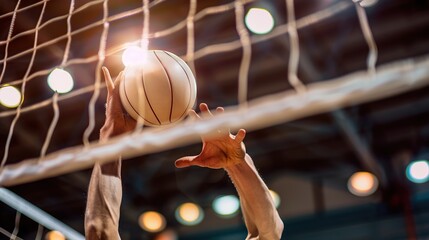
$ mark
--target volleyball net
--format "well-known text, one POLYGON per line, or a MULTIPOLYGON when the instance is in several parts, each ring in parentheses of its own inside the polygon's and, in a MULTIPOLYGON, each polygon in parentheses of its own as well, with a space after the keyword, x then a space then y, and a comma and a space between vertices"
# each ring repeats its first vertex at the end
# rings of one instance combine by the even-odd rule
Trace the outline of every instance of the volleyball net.
POLYGON ((9 23, 8 35, 0 41, 2 50, 0 86, 15 86, 20 89, 21 95, 25 97, 27 88, 34 82, 47 78, 54 68, 64 68, 87 65, 95 80, 64 94, 52 93, 52 96, 29 103, 26 98, 14 109, 3 109, 0 113, 0 118, 12 118, 8 130, 4 135, 6 139, 0 169, 0 185, 7 186, 15 185, 72 172, 91 167, 96 162, 107 162, 115 160, 121 155, 125 159, 141 155, 164 151, 200 141, 200 136, 212 133, 219 128, 227 127, 233 130, 244 128, 251 131, 344 107, 384 98, 429 85, 429 55, 411 59, 402 59, 376 67, 377 59, 377 49, 364 8, 360 5, 351 1, 340 1, 332 3, 325 8, 296 19, 293 0, 285 0, 287 19, 285 24, 279 24, 270 32, 264 35, 251 34, 244 24, 245 12, 256 1, 248 0, 239 0, 219 5, 198 9, 196 0, 189 0, 187 17, 165 29, 153 32, 149 28, 151 19, 157 17, 150 13, 153 8, 167 4, 164 0, 148 1, 144 0, 132 9, 121 11, 109 12, 114 1, 100 0, 92 1, 78 6, 74 0, 69 1, 67 14, 49 17, 47 9, 56 3, 45 0, 27 6, 21 1, 17 1, 12 11, 1 14, 0 18, 9 23), (211 55, 218 54, 227 54, 232 51, 242 51, 238 79, 237 105, 227 107, 225 113, 219 116, 196 122, 183 121, 176 125, 163 128, 148 128, 138 129, 132 133, 113 138, 106 142, 90 141, 90 135, 95 131, 96 111, 104 111, 96 107, 98 102, 104 102, 99 97, 104 85, 101 76, 101 67, 124 50, 124 42, 116 41, 110 42, 110 25, 119 21, 138 16, 135 24, 141 29, 141 35, 129 42, 143 46, 148 44, 150 49, 152 43, 164 37, 173 35, 180 31, 186 31, 185 54, 181 56, 194 71, 198 66, 197 62, 211 55), (367 67, 335 78, 306 84, 301 81, 298 75, 300 55, 299 30, 321 23, 336 15, 354 8, 359 21, 360 27, 368 48, 367 67), (252 45, 268 41, 283 35, 289 40, 288 63, 288 74, 283 78, 293 87, 283 92, 270 94, 249 100, 248 93, 248 76, 252 58, 252 45), (39 155, 10 163, 10 150, 17 123, 24 113, 36 112, 51 106, 55 110, 39 155), (61 117, 61 101, 73 101, 85 94, 90 94, 91 98, 88 102, 89 123, 82 137, 82 144, 51 152, 47 151, 58 122, 61 117), (236 38, 228 42, 209 44, 196 44, 195 25, 212 15, 235 14, 236 38), (89 56, 81 57, 74 57, 72 45, 77 44, 85 45, 90 43, 78 42, 75 38, 78 34, 98 35, 97 42, 91 42, 97 51, 89 56), (44 69, 33 68, 35 62, 40 61, 42 53, 52 46, 62 47, 56 66, 44 69), (16 22, 27 11, 38 12, 38 19, 32 19, 37 24, 30 29, 19 32, 15 32, 16 22), (89 24, 73 26, 72 20, 92 8, 98 8, 100 17, 89 24), (65 30, 63 34, 41 41, 44 29, 60 23, 65 30), (30 48, 17 50, 12 47, 14 42, 25 36, 34 36, 30 48), (26 59, 22 77, 13 77, 12 70, 18 60, 26 59))

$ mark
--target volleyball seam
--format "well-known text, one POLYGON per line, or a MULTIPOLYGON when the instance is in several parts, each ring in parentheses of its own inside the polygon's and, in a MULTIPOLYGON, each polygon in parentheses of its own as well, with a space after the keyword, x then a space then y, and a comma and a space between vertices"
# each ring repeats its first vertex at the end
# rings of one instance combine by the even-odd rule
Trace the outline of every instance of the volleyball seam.
MULTIPOLYGON (((161 122, 155 112, 152 106, 148 97, 145 85, 144 76, 144 69, 142 69, 141 76, 141 80, 143 84, 143 88, 146 100, 150 108, 158 122, 158 125, 161 125, 161 122)), ((156 125, 155 123, 154 125, 156 125)))
POLYGON ((124 94, 128 103, 137 115, 141 117, 144 121, 154 125, 157 125, 148 120, 144 117, 137 111, 136 110, 129 99, 127 93, 125 84, 126 78, 124 78, 122 82, 124 94))
POLYGON ((172 58, 182 69, 187 77, 188 85, 189 85, 190 93, 188 100, 187 106, 183 112, 178 119, 180 119, 186 114, 188 109, 191 108, 193 107, 188 105, 190 105, 193 91, 191 82, 189 81, 191 81, 188 74, 186 70, 182 65, 180 61, 179 61, 173 56, 168 52, 167 51, 163 51, 172 58))
POLYGON ((162 66, 167 79, 169 81, 170 89, 170 108, 169 119, 170 123, 172 123, 172 119, 173 106, 174 102, 173 99, 174 95, 173 88, 173 84, 171 80, 170 76, 166 67, 161 60, 155 50, 154 52, 153 52, 155 56, 159 62, 162 66))

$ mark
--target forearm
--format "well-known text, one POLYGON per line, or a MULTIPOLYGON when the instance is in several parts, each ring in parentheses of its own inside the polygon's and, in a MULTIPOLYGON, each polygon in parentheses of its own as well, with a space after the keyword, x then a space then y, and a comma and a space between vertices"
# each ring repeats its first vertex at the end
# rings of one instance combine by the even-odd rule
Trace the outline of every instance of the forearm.
POLYGON ((90 183, 88 192, 87 207, 85 217, 85 230, 87 239, 119 239, 118 229, 119 223, 120 207, 122 195, 122 189, 120 176, 116 174, 109 174, 120 169, 120 163, 109 164, 104 166, 101 166, 97 163, 94 167, 90 183))
MULTIPOLYGON (((120 239, 118 232, 120 209, 122 196, 121 171, 121 160, 119 160, 101 165, 98 163, 95 164, 92 173, 88 193, 87 206, 85 216, 85 230, 87 239, 120 239)), ((111 135, 102 133, 100 140, 104 141, 111 135)))
POLYGON ((247 153, 243 162, 226 168, 225 170, 227 171, 237 190, 242 204, 242 209, 249 232, 249 237, 247 238, 259 237, 259 239, 280 239, 283 229, 283 223, 279 216, 267 187, 257 172, 250 157, 247 153))

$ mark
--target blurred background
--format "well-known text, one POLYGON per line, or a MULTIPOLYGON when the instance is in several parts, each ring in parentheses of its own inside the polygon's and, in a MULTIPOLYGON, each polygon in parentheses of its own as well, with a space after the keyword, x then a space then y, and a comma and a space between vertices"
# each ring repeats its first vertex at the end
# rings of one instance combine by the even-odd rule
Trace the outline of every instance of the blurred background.
MULTIPOLYGON (((407 93, 249 132, 245 140, 247 150, 278 203, 278 210, 285 224, 283 239, 429 239, 429 93, 429 86, 407 93)), ((123 195, 119 233, 123 239, 151 239, 166 240, 181 239, 232 240, 245 238, 246 232, 233 185, 224 171, 198 168, 176 169, 173 162, 179 157, 198 154, 202 144, 195 144, 123 161, 123 195)), ((0 6, 0 59, 14 57, 0 65, 3 69, 1 87, 13 86, 20 91, 25 75, 32 77, 26 83, 22 108, 26 109, 53 97, 54 92, 47 80, 49 72, 62 64, 67 47, 67 17, 71 1, 48 0, 38 35, 38 48, 32 64, 31 57, 35 34, 22 34, 36 27, 44 1, 1 1, 0 6), (21 9, 14 18, 13 9, 21 9), (45 74, 33 74, 48 69, 45 74), (13 22, 13 33, 8 33, 13 22)), ((354 4, 351 0, 295 0, 295 15, 298 20, 325 9, 342 9, 329 18, 299 29, 300 58, 298 76, 306 85, 366 69, 368 46, 362 33, 354 4)), ((67 83, 60 86, 59 120, 46 153, 82 144, 83 134, 89 123, 88 106, 92 93, 102 30, 103 1, 89 1, 76 0, 70 26, 72 33, 67 60, 88 59, 83 62, 68 65, 59 74, 67 83)), ((379 51, 377 65, 408 58, 417 58, 429 54, 429 0, 380 0, 364 8, 379 51)), ((91 169, 7 188, 83 234, 85 205, 91 169)), ((239 47, 229 51, 212 53, 196 59, 195 66, 198 91, 197 103, 206 102, 211 107, 237 105, 238 77, 243 48, 239 47)), ((252 44, 252 59, 249 74, 248 100, 292 89, 287 79, 290 40, 287 34, 279 34, 265 40, 252 44)), ((34 110, 24 110, 15 126, 6 165, 39 156, 54 114, 52 104, 45 104, 34 110)), ((195 51, 211 45, 238 41, 233 0, 197 1, 197 15, 210 7, 224 6, 225 10, 220 13, 204 15, 195 22, 195 51)), ((107 3, 110 24, 106 45, 107 51, 138 41, 142 35, 143 24, 142 1, 112 0, 107 3)), ((244 4, 247 28, 251 36, 266 36, 287 23, 285 0, 262 1, 248 1, 244 4)), ((190 1, 180 0, 150 1, 150 34, 171 28, 187 18, 190 1)), ((149 42, 149 49, 163 49, 184 57, 187 47, 187 30, 185 25, 172 33, 153 35, 149 42)), ((3 155, 8 133, 15 114, 15 104, 3 100, 0 110, 0 151, 3 155)), ((9 232, 14 231, 16 210, 0 202, 0 227, 9 232)), ((38 224, 23 215, 19 221, 18 236, 23 239, 35 239, 38 224)), ((96 107, 96 126, 90 139, 97 140, 99 130, 104 120, 105 88, 102 88, 96 107)), ((106 57, 105 64, 115 76, 124 68, 121 50, 106 57)), ((57 239, 54 234, 45 229, 46 239, 57 239)), ((1 234, 0 239, 10 239, 1 234)))

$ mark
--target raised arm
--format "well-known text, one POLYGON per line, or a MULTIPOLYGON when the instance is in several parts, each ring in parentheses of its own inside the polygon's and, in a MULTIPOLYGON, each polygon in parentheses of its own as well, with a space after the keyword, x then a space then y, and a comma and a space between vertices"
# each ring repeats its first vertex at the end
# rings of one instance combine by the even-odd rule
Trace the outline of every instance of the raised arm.
MULTIPOLYGON (((119 155, 118 160, 114 162, 101 165, 97 162, 94 166, 88 191, 87 206, 85 216, 85 229, 86 239, 92 240, 99 239, 120 239, 118 230, 119 224, 120 207, 122 196, 121 171, 121 160, 119 155)), ((135 126, 135 121, 128 116, 124 114, 122 108, 119 97, 119 83, 122 79, 122 72, 113 83, 110 74, 107 68, 103 68, 104 75, 108 92, 106 104, 106 120, 100 132, 100 141, 105 141, 112 137, 132 130, 135 126)))
MULTIPOLYGON (((209 138, 203 136, 203 147, 201 153, 196 156, 189 156, 181 158, 176 161, 176 166, 180 167, 197 166, 217 169, 222 168, 226 170, 236 188, 239 195, 243 214, 248 233, 247 239, 273 240, 280 239, 283 231, 283 223, 279 216, 267 187, 259 175, 250 156, 246 152, 243 140, 246 133, 242 128, 235 136, 226 130, 220 130, 217 136, 209 138)), ((201 104, 200 109, 204 115, 212 116, 206 104, 201 104)), ((193 111, 189 114, 196 119, 201 117, 193 111)), ((217 108, 217 112, 222 113, 224 108, 217 108)))

